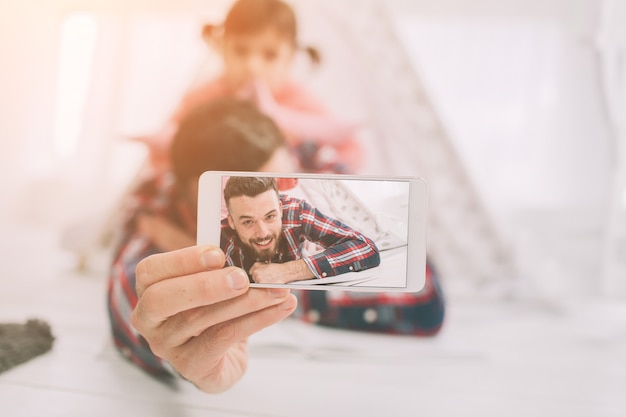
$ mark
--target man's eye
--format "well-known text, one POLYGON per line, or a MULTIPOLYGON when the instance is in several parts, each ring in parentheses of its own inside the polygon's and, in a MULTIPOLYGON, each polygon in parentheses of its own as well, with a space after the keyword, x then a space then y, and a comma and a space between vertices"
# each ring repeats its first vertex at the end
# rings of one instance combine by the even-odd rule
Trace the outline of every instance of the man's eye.
POLYGON ((276 215, 275 214, 271 214, 267 216, 266 219, 266 220, 271 221, 275 219, 276 217, 276 215))
POLYGON ((243 225, 246 226, 251 226, 253 223, 253 221, 249 220, 247 220, 243 222, 243 225))

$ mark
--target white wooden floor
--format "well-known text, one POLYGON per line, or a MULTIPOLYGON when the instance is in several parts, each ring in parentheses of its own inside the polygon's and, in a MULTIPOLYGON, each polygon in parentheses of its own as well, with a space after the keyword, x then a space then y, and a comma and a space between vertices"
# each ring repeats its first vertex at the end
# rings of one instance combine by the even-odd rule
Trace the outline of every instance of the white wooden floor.
POLYGON ((4 230, 0 239, 0 259, 3 271, 0 280, 0 322, 17 322, 34 316, 49 321, 56 338, 52 351, 0 375, 0 415, 13 417, 30 416, 177 416, 420 416, 626 416, 626 303, 592 300, 578 301, 551 308, 517 302, 450 300, 444 332, 432 339, 369 335, 318 328, 288 320, 255 336, 251 342, 251 366, 245 378, 233 389, 221 395, 204 395, 182 380, 172 387, 150 378, 119 357, 110 343, 105 306, 105 274, 100 268, 81 274, 72 271, 73 258, 59 250, 56 236, 34 229, 4 230))

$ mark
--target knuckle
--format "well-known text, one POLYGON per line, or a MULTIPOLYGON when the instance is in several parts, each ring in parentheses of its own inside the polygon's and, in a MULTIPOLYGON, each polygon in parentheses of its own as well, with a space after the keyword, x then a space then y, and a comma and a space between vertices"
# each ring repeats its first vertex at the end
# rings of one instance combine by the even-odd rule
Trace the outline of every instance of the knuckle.
POLYGON ((139 311, 138 313, 139 307, 138 305, 131 313, 130 322, 133 328, 137 330, 141 335, 143 327, 142 325, 143 323, 139 316, 139 311))
POLYGON ((159 255, 155 254, 146 257, 141 260, 135 267, 135 288, 139 294, 141 289, 145 289, 150 281, 150 277, 152 273, 152 266, 154 263, 155 257, 159 255))
POLYGON ((139 300, 135 310, 137 312, 138 318, 140 318, 144 321, 149 321, 153 313, 153 305, 152 298, 150 296, 151 291, 149 287, 144 293, 144 294, 139 300))
POLYGON ((146 339, 148 343, 153 354, 159 358, 168 359, 170 351, 164 343, 158 337, 154 337, 149 339, 146 339))
POLYGON ((148 274, 147 265, 149 261, 149 257, 143 259, 136 265, 135 270, 136 286, 139 286, 146 278, 148 274))
POLYGON ((131 316, 131 323, 135 329, 141 333, 147 331, 154 322, 154 318, 158 310, 158 303, 154 301, 154 297, 151 297, 151 288, 148 288, 144 293, 142 297, 138 300, 137 304, 133 310, 131 316))
POLYGON ((144 310, 139 303, 136 308, 132 312, 130 318, 130 323, 133 328, 146 339, 150 336, 148 336, 149 331, 149 327, 146 320, 144 310))
POLYGON ((156 356, 165 358, 168 352, 165 334, 161 331, 152 329, 147 325, 146 320, 142 318, 141 308, 137 307, 131 314, 131 324, 146 341, 150 347, 150 349, 156 356))

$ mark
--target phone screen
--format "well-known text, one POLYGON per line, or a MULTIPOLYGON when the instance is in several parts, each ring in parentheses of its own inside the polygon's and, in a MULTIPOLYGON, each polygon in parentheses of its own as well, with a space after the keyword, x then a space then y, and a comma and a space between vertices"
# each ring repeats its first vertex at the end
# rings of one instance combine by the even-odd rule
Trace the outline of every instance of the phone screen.
POLYGON ((254 173, 206 173, 200 181, 198 240, 199 244, 219 242, 226 256, 226 265, 241 267, 247 272, 253 286, 285 286, 310 289, 346 289, 370 291, 413 291, 423 286, 425 262, 425 189, 422 182, 412 178, 391 178, 344 176, 302 175, 278 176, 254 173))

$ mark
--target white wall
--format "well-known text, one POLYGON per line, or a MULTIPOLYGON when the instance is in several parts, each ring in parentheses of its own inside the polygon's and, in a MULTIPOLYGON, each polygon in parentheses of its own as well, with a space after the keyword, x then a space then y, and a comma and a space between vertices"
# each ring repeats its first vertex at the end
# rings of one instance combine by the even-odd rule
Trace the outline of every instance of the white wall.
POLYGON ((171 110, 182 91, 188 86, 193 71, 197 70, 199 37, 197 31, 202 21, 222 14, 229 1, 207 3, 198 1, 178 2, 140 2, 69 0, 18 2, 0 0, 0 47, 2 63, 0 67, 0 164, 2 171, 0 186, 4 194, 0 217, 2 223, 26 222, 62 227, 86 211, 107 203, 107 199, 122 180, 127 182, 133 168, 126 165, 138 163, 137 151, 133 149, 120 151, 128 154, 119 159, 119 144, 124 142, 128 135, 146 133, 163 122, 162 118, 171 110), (61 29, 65 19, 75 12, 90 12, 97 20, 97 46, 90 73, 91 82, 82 115, 84 121, 79 144, 74 154, 64 158, 55 151, 54 138, 61 29), (146 57, 132 43, 145 34, 156 34, 151 46, 153 62, 143 62, 144 74, 137 74, 136 60, 146 57), (163 86, 161 99, 157 99, 158 89, 152 88, 146 95, 146 83, 141 84, 134 81, 147 79, 163 86), (136 84, 145 98, 138 103, 136 84), (161 46, 161 61, 154 61, 161 46))
POLYGON ((514 249, 523 291, 555 301, 564 299, 602 294, 602 257, 610 195, 610 177, 614 161, 614 133, 609 128, 602 88, 602 75, 596 39, 598 34, 602 2, 591 1, 461 2, 451 0, 439 2, 418 1, 401 3, 398 10, 399 34, 406 43, 414 64, 423 78, 474 183, 514 249))
POLYGON ((500 213, 523 209, 552 210, 568 209, 599 210, 606 204, 610 138, 600 87, 600 75, 598 58, 592 42, 593 33, 579 33, 569 25, 565 17, 531 18, 482 16, 458 17, 426 17, 415 14, 402 17, 399 21, 400 32, 448 127, 453 141, 464 158, 475 182, 490 206, 500 213))
POLYGON ((50 134, 53 124, 54 83, 56 78, 58 38, 58 16, 46 8, 28 5, 15 6, 2 3, 2 13, 0 13, 0 48, 2 59, 0 70, 0 167, 1 171, 0 182, 3 192, 3 200, 2 209, 6 210, 24 184, 24 178, 28 175, 35 175, 46 162, 46 156, 51 150, 50 134))

